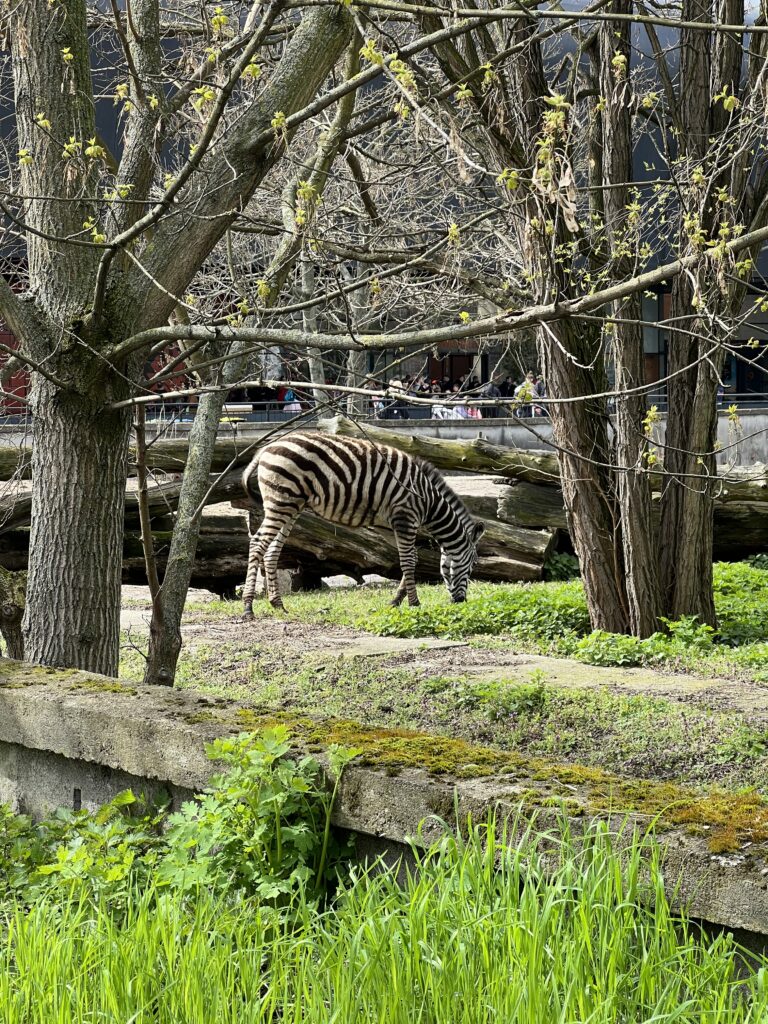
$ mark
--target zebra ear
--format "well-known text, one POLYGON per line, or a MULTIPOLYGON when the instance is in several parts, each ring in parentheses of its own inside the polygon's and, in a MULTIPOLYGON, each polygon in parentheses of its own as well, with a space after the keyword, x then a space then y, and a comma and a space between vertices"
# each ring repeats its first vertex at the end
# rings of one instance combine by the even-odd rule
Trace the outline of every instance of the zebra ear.
POLYGON ((472 532, 472 538, 474 543, 477 544, 479 541, 485 530, 485 525, 481 522, 475 522, 472 532))

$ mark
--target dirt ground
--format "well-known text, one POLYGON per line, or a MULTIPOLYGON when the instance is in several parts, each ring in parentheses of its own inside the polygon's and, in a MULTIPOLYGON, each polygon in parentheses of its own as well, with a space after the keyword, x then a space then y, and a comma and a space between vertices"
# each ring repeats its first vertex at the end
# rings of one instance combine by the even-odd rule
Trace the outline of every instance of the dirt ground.
MULTIPOLYGON (((580 690, 605 689, 628 696, 641 694, 705 707, 713 711, 748 715, 752 723, 768 725, 768 684, 663 673, 644 668, 602 668, 573 660, 540 656, 496 647, 487 649, 464 642, 432 638, 408 639, 376 636, 351 628, 321 623, 310 623, 266 616, 247 623, 237 618, 204 620, 204 613, 198 611, 183 624, 185 645, 247 650, 267 651, 286 670, 310 661, 317 664, 340 658, 373 659, 377 670, 408 669, 421 676, 460 677, 473 681, 520 682, 542 679, 547 685, 580 690)), ((122 628, 137 638, 148 631, 149 603, 146 588, 124 586, 122 628)), ((214 601, 214 596, 205 591, 190 591, 190 602, 214 601)))

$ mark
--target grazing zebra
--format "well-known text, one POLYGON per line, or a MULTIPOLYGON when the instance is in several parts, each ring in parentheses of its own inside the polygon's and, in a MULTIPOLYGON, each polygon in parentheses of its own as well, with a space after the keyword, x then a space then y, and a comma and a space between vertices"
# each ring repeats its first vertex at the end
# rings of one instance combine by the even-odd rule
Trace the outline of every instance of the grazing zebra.
POLYGON ((257 532, 251 537, 247 577, 243 595, 245 618, 251 618, 257 571, 261 567, 269 601, 275 608, 283 608, 277 582, 277 565, 280 553, 297 517, 306 508, 327 521, 351 527, 386 526, 394 530, 403 576, 391 605, 398 606, 407 594, 410 606, 419 604, 415 581, 417 531, 422 527, 441 545, 440 571, 454 602, 465 601, 470 575, 477 557, 476 547, 484 525, 473 520, 465 507, 432 465, 394 448, 364 440, 297 432, 282 437, 264 446, 244 472, 243 483, 248 496, 257 497, 256 479, 265 515, 257 532))

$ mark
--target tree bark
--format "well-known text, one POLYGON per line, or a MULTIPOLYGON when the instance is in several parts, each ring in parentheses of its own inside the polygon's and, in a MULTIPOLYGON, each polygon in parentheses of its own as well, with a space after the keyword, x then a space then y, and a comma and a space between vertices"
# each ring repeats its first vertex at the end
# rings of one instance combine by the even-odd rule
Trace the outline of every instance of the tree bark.
POLYGON ((131 414, 125 410, 106 412, 101 399, 60 391, 38 375, 33 382, 33 445, 32 468, 34 484, 27 601, 23 625, 26 659, 51 666, 75 666, 108 675, 117 675, 119 651, 119 621, 122 547, 127 445, 131 414))
MULTIPOLYGON (((634 295, 614 305, 613 337, 616 401, 614 422, 616 481, 624 575, 622 588, 626 597, 629 630, 634 636, 647 637, 657 631, 662 608, 658 566, 658 548, 651 508, 651 488, 643 458, 646 453, 642 422, 645 416, 645 395, 636 391, 645 381, 641 299, 634 295)), ((633 178, 632 113, 630 24, 606 22, 599 29, 600 59, 599 63, 600 91, 604 100, 602 114, 602 208, 610 254, 627 277, 634 271, 633 263, 624 253, 628 240, 639 246, 639 235, 627 214, 630 197, 628 184, 633 178)), ((631 14, 634 0, 613 0, 609 10, 622 15, 631 14)))
MULTIPOLYGON (((222 411, 227 398, 227 390, 205 393, 200 399, 189 437, 189 449, 181 487, 171 543, 159 596, 158 605, 152 616, 149 647, 144 679, 145 684, 173 685, 177 663, 182 644, 181 621, 193 568, 202 519, 202 511, 209 486, 209 478, 222 411)), ((223 373, 224 383, 232 383, 240 377, 244 366, 244 357, 239 355, 227 363, 223 373)), ((236 352, 246 347, 241 342, 234 347, 236 352)))
POLYGON ((594 376, 588 368, 594 358, 588 342, 575 325, 567 321, 554 326, 559 344, 554 343, 549 334, 540 335, 540 350, 543 370, 548 389, 559 398, 573 397, 581 400, 551 406, 550 410, 554 441, 557 446, 563 494, 572 542, 579 558, 592 628, 615 632, 626 632, 629 626, 629 613, 623 583, 623 569, 619 513, 609 468, 608 420, 603 401, 583 399, 595 390, 594 376))
POLYGON ((22 660, 24 656, 24 646, 21 626, 26 598, 26 589, 27 573, 23 571, 9 571, 0 567, 0 630, 6 645, 5 657, 22 660))
MULTIPOLYGON (((707 261, 694 276, 701 294, 695 295, 689 275, 678 275, 672 285, 671 322, 677 329, 670 332, 668 359, 668 412, 663 463, 670 478, 664 489, 661 503, 662 589, 666 616, 674 619, 694 614, 701 622, 716 626, 712 581, 713 528, 717 389, 725 355, 723 348, 706 355, 712 344, 712 331, 720 329, 696 317, 696 306, 704 301, 713 315, 724 312, 722 295, 714 279, 714 269, 707 261)), ((679 102, 682 156, 704 167, 711 133, 715 128, 715 115, 712 90, 724 74, 729 90, 735 87, 731 75, 733 60, 732 45, 719 43, 713 50, 709 33, 688 28, 680 30, 681 56, 679 102)), ((709 0, 683 0, 682 17, 687 21, 710 21, 712 14, 709 0)), ((722 214, 711 201, 698 211, 693 197, 688 201, 706 233, 713 234, 715 223, 722 214)), ((686 237, 681 228, 681 249, 686 237)), ((744 16, 741 0, 735 1, 744 16)))

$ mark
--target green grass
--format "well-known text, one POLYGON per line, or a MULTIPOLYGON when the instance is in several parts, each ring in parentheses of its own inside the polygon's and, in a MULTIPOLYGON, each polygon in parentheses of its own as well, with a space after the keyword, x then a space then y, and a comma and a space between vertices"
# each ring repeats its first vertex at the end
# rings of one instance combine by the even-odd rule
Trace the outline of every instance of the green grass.
MULTIPOLYGON (((647 640, 591 632, 581 581, 522 584, 472 583, 468 602, 458 605, 450 604, 442 585, 420 585, 421 607, 390 609, 391 588, 366 588, 332 592, 299 593, 288 597, 288 617, 309 622, 357 627, 384 636, 470 639, 539 654, 576 658, 586 663, 624 666, 651 665, 669 670, 768 682, 768 570, 746 563, 717 563, 714 568, 714 590, 719 629, 714 635, 691 619, 670 626, 660 621, 658 634, 647 640)), ((189 607, 191 620, 228 618, 239 613, 239 603, 218 601, 189 607)), ((276 615, 264 602, 258 614, 276 615)))
MULTIPOLYGON (((319 654, 261 641, 257 632, 234 642, 192 642, 182 651, 177 684, 244 701, 260 715, 281 712, 357 720, 377 727, 404 728, 495 746, 527 755, 619 771, 629 775, 699 785, 715 783, 732 789, 768 787, 768 732, 762 718, 724 704, 707 705, 708 696, 692 692, 684 702, 653 693, 664 681, 659 675, 644 681, 645 692, 617 693, 604 688, 572 689, 550 685, 542 671, 500 667, 476 677, 446 659, 438 669, 417 654, 410 659, 338 658, 332 647, 319 654)), ((421 586, 422 608, 390 610, 391 587, 290 595, 287 601, 289 621, 354 626, 406 636, 438 634, 465 639, 483 651, 517 651, 571 656, 586 663, 569 674, 590 676, 590 662, 615 669, 605 680, 619 679, 623 666, 643 664, 656 671, 755 681, 768 680, 768 641, 764 640, 768 610, 768 571, 747 564, 722 564, 715 566, 716 594, 721 633, 720 638, 693 622, 683 622, 647 641, 589 631, 580 582, 515 585, 473 584, 467 604, 451 605, 442 586, 421 586)), ((235 617, 240 609, 237 602, 213 602, 189 611, 196 622, 235 617)), ((143 669, 139 654, 128 651, 121 674, 135 679, 143 669)), ((262 603, 261 615, 275 614, 262 603)))
POLYGON ((400 885, 392 871, 357 874, 326 910, 299 896, 288 924, 251 899, 220 900, 204 889, 193 899, 149 889, 136 895, 122 914, 81 899, 8 907, 0 920, 0 1009, 4 1024, 128 1024, 275 1024, 279 1021, 312 1024, 567 1024, 758 1024, 768 1016, 768 961, 752 962, 728 934, 708 938, 694 925, 671 913, 654 848, 636 837, 622 855, 603 825, 589 828, 583 846, 573 843, 566 830, 545 840, 550 852, 546 871, 539 852, 541 838, 532 833, 519 843, 475 829, 466 843, 448 838, 420 857, 420 867, 400 885))
POLYGON ((258 714, 284 713, 356 720, 377 727, 410 729, 485 744, 528 755, 616 770, 617 764, 633 775, 698 785, 715 783, 732 788, 768 788, 768 729, 740 714, 719 711, 697 703, 685 703, 647 694, 622 695, 606 689, 573 689, 547 685, 546 673, 534 670, 527 681, 474 680, 458 675, 435 676, 427 669, 381 666, 379 660, 307 657, 281 664, 269 659, 263 663, 248 647, 221 644, 217 649, 195 647, 182 652, 181 684, 243 700, 258 714))

